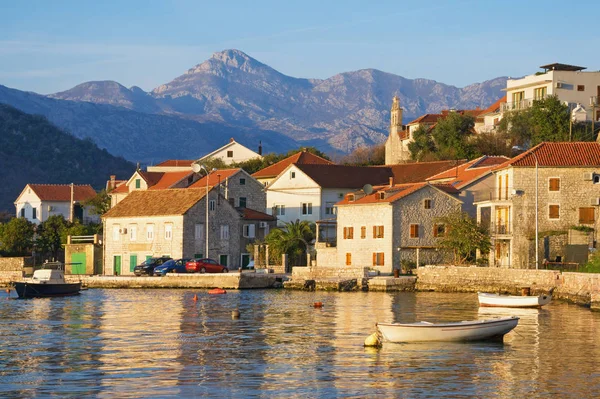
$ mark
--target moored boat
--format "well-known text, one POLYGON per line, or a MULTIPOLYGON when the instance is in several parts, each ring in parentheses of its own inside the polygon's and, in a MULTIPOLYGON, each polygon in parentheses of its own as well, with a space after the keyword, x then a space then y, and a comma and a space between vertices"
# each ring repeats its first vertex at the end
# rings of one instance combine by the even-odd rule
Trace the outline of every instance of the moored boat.
POLYGON ((413 323, 377 323, 377 329, 379 334, 384 341, 400 343, 403 342, 423 342, 436 341, 459 342, 490 340, 502 340, 503 336, 515 328, 519 322, 519 317, 495 318, 494 319, 456 322, 442 323, 432 323, 424 321, 413 323))
POLYGON ((17 282, 12 283, 17 293, 20 298, 53 297, 74 295, 79 294, 81 287, 81 282, 69 283, 65 281, 63 270, 45 269, 35 271, 32 278, 17 282))
POLYGON ((549 293, 536 296, 515 296, 501 295, 489 293, 478 293, 479 306, 483 307, 503 307, 526 308, 532 308, 541 307, 551 302, 553 289, 551 289, 549 293))

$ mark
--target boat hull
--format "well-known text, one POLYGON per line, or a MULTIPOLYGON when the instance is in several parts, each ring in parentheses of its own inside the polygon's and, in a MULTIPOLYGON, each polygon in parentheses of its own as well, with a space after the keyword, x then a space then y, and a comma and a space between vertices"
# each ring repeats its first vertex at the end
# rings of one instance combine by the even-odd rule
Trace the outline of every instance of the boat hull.
POLYGON ((526 296, 507 296, 485 293, 478 293, 479 306, 484 307, 501 307, 524 308, 539 308, 549 303, 552 299, 552 295, 526 296))
POLYGON ((496 319, 471 321, 452 323, 435 324, 423 322, 408 324, 394 324, 378 323, 377 328, 384 341, 393 342, 430 342, 434 341, 449 342, 462 342, 492 340, 502 340, 504 336, 518 325, 519 317, 509 317, 496 319))
POLYGON ((14 282, 14 287, 17 293, 20 298, 56 297, 75 295, 79 294, 81 289, 81 282, 75 283, 53 284, 45 284, 26 282, 14 282))

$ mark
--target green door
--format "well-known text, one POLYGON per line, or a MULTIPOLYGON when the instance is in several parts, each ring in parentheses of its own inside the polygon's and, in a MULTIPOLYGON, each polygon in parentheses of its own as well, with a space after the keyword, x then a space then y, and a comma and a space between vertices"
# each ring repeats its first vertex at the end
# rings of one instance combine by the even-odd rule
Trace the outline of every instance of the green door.
POLYGON ((135 267, 137 264, 137 254, 131 254, 130 257, 130 272, 133 272, 135 267))
POLYGON ((73 253, 71 256, 71 273, 74 274, 80 274, 78 275, 86 274, 86 253, 84 252, 82 253, 73 253))
POLYGON ((228 255, 220 255, 219 258, 219 263, 224 266, 228 266, 228 255))
POLYGON ((242 254, 241 259, 242 262, 241 263, 242 269, 247 268, 248 265, 250 261, 250 254, 242 254))
POLYGON ((114 256, 114 274, 117 275, 121 275, 121 256, 114 256))

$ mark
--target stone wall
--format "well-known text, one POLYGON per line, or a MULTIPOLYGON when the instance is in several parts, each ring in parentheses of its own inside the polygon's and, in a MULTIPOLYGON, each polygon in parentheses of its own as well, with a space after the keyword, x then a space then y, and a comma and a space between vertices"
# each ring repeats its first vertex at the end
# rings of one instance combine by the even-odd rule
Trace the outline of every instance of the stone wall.
POLYGON ((292 280, 316 280, 339 279, 343 280, 346 279, 361 279, 367 277, 369 268, 357 266, 331 267, 316 267, 308 266, 306 267, 292 267, 292 280))
POLYGON ((10 282, 22 279, 25 274, 27 268, 31 267, 33 263, 31 257, 0 257, 0 286, 7 287, 10 283, 10 282))

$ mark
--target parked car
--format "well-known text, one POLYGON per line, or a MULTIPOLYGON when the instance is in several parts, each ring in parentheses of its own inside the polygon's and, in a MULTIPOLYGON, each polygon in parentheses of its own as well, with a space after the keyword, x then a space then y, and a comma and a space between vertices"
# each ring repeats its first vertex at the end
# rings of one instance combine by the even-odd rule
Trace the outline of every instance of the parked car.
POLYGON ((154 272, 155 267, 159 266, 167 261, 173 259, 169 257, 154 257, 148 259, 139 265, 135 266, 134 270, 134 274, 137 276, 145 275, 152 276, 154 272))
POLYGON ((186 263, 186 268, 188 272, 193 273, 228 273, 228 268, 220 264, 216 261, 207 257, 202 259, 198 259, 192 260, 186 263))
POLYGON ((176 260, 172 259, 167 261, 161 265, 154 268, 154 276, 164 276, 168 273, 187 273, 186 264, 190 259, 178 259, 176 260))

